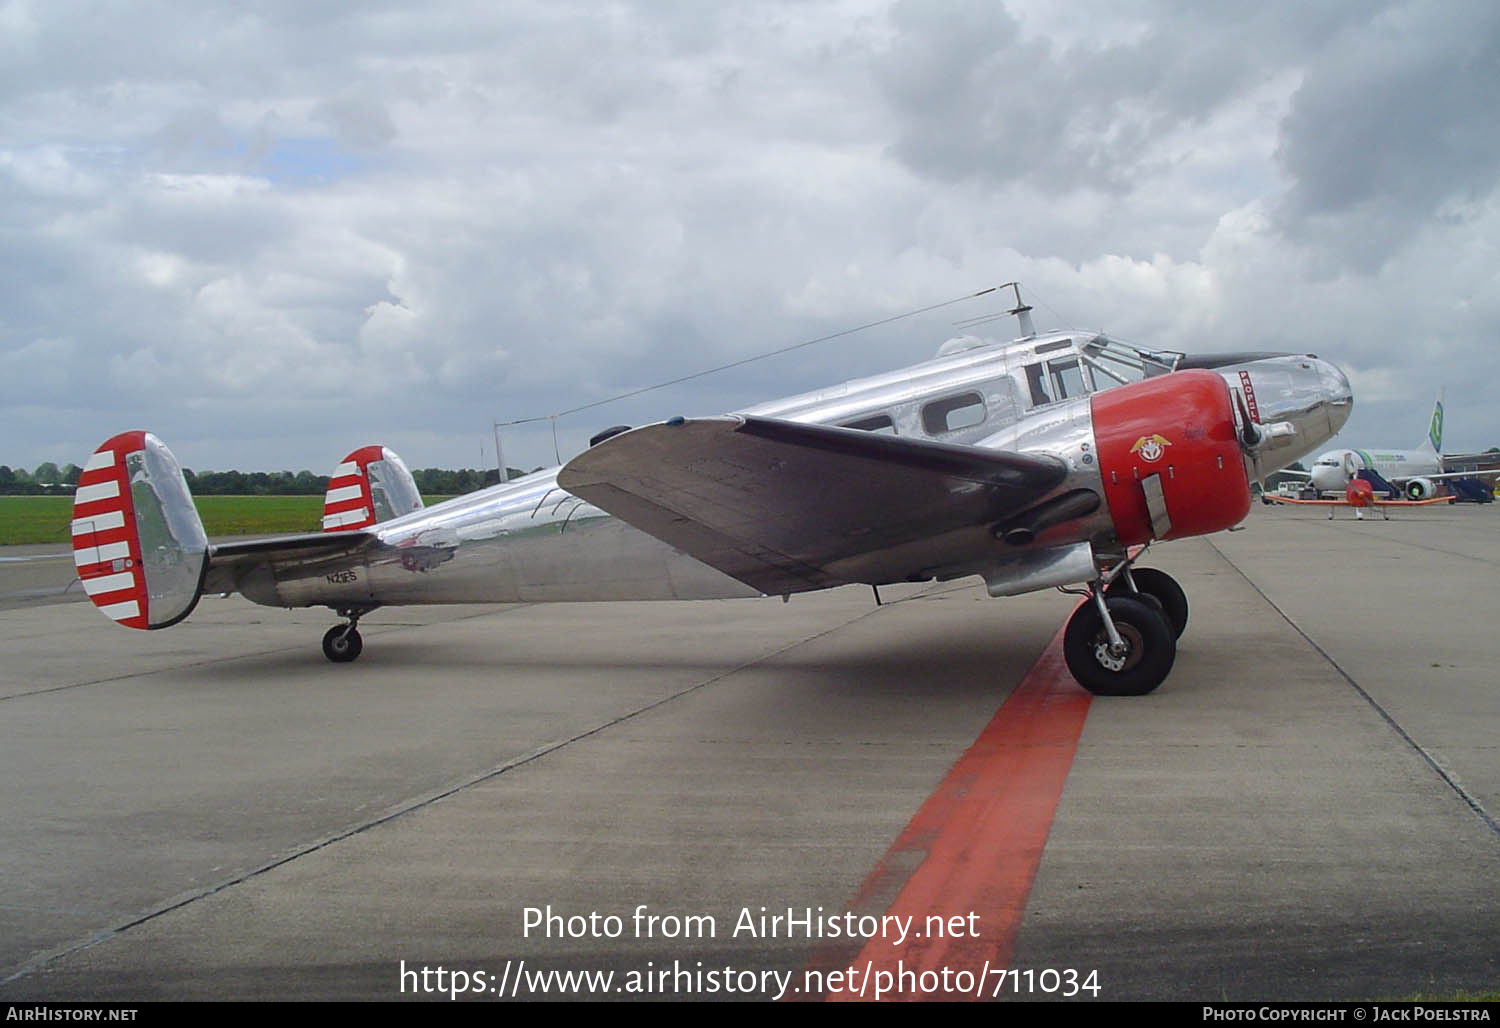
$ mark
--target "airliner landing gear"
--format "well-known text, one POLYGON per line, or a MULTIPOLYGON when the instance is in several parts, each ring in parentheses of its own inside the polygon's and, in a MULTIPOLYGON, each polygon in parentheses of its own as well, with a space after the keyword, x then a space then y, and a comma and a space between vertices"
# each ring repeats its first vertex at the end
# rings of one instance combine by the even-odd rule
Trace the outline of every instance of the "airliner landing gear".
POLYGON ((336 611, 338 615, 348 619, 348 624, 333 627, 326 632, 322 641, 323 651, 328 660, 338 663, 351 662, 358 658, 362 651, 362 639, 357 629, 358 619, 373 608, 343 608, 336 611))
MULTIPOLYGON (((1119 578, 1105 586, 1102 577, 1071 617, 1065 629, 1063 643, 1065 661, 1075 680, 1097 696, 1132 696, 1148 694, 1164 681, 1174 664, 1176 651, 1176 630, 1164 598, 1151 591, 1137 578, 1138 593, 1116 590, 1119 578)), ((1145 579, 1157 586, 1156 575, 1176 586, 1169 577, 1158 572, 1145 579)), ((1181 600, 1182 625, 1186 620, 1186 599, 1181 600)), ((1173 597, 1170 590, 1164 590, 1173 601, 1182 596, 1179 588, 1173 597)))

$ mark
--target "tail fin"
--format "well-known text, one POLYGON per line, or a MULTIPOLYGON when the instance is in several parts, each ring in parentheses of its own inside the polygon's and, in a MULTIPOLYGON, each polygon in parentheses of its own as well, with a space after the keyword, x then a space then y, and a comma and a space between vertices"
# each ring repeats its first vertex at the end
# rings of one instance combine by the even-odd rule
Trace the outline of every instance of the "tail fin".
POLYGON ((88 597, 102 612, 120 624, 139 629, 164 628, 185 618, 197 604, 207 566, 207 539, 180 468, 171 451, 152 434, 134 430, 111 437, 91 457, 80 475, 73 508, 72 534, 75 564, 88 597))
POLYGON ((325 532, 359 529, 421 509, 424 503, 409 470, 394 451, 379 445, 358 448, 343 459, 332 475, 326 495, 322 525, 325 532))
POLYGON ((1441 392, 1433 412, 1426 444, 1436 453, 1441 454, 1442 450, 1443 424, 1444 417, 1443 410, 1443 393, 1441 392))

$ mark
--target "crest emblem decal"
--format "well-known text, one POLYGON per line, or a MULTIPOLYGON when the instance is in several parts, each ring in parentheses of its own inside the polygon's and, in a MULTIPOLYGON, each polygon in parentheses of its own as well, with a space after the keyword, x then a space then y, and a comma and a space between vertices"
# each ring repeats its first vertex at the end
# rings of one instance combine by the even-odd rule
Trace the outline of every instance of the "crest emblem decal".
POLYGON ((1160 459, 1171 442, 1159 434, 1153 434, 1148 436, 1143 436, 1137 440, 1130 450, 1133 454, 1137 453, 1145 462, 1154 462, 1160 459))

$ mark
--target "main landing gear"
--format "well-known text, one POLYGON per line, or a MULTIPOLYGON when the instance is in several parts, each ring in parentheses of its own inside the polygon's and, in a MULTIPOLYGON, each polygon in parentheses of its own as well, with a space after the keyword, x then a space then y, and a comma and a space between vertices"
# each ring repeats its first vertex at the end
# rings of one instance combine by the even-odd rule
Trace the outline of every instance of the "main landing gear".
POLYGON ((1076 609, 1064 630, 1064 659, 1077 682, 1096 695, 1129 696, 1148 694, 1164 681, 1175 662, 1176 642, 1187 624, 1188 606, 1184 592, 1173 578, 1155 569, 1135 569, 1120 564, 1092 584, 1087 601, 1076 609))
POLYGON ((338 616, 349 619, 347 624, 333 627, 326 632, 322 641, 323 651, 328 660, 338 663, 351 662, 358 658, 362 651, 362 639, 357 629, 358 619, 375 608, 371 607, 351 608, 336 609, 338 616))

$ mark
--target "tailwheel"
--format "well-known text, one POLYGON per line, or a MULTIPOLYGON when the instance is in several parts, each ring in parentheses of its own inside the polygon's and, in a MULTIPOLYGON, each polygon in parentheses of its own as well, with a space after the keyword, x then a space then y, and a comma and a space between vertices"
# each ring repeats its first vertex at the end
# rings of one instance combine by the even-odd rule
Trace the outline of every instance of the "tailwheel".
POLYGON ((333 627, 326 632, 322 641, 323 651, 328 660, 338 663, 351 662, 358 658, 362 651, 362 639, 357 629, 358 622, 362 616, 377 608, 380 604, 367 604, 369 605, 335 608, 337 616, 348 619, 346 624, 333 627))
POLYGON ((332 627, 323 637, 322 644, 324 655, 331 661, 340 663, 354 661, 362 651, 362 638, 355 625, 351 624, 332 627))
POLYGON ((1151 604, 1159 608, 1173 632, 1175 638, 1181 638, 1188 621, 1189 605, 1184 591, 1174 578, 1162 571, 1152 568, 1137 568, 1131 567, 1105 589, 1108 597, 1124 596, 1137 599, 1145 598, 1151 604), (1134 582, 1135 590, 1131 590, 1126 574, 1134 582))
POLYGON ((1097 696, 1134 696, 1148 694, 1165 680, 1175 661, 1176 640, 1166 616, 1151 603, 1124 594, 1100 598, 1097 594, 1076 609, 1064 632, 1064 654, 1069 670, 1078 682, 1097 696), (1100 607, 1107 609, 1108 623, 1100 607))

